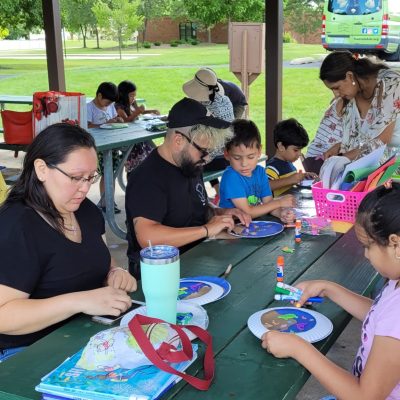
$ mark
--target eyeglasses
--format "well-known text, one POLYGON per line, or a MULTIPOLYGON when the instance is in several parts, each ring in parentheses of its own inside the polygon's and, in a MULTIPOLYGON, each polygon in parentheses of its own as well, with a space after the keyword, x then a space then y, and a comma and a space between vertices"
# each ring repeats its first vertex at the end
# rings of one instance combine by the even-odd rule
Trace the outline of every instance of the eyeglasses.
POLYGON ((185 134, 179 131, 174 131, 187 139, 187 141, 201 153, 201 158, 202 160, 206 158, 206 157, 210 157, 214 158, 214 156, 211 156, 211 152, 208 149, 201 147, 196 143, 189 137, 185 134))
POLYGON ((97 182, 100 178, 102 176, 98 173, 87 178, 83 177, 78 177, 72 176, 67 173, 55 165, 50 163, 46 165, 48 166, 55 169, 60 172, 67 177, 70 178, 72 184, 79 186, 80 186, 86 183, 93 184, 97 182))

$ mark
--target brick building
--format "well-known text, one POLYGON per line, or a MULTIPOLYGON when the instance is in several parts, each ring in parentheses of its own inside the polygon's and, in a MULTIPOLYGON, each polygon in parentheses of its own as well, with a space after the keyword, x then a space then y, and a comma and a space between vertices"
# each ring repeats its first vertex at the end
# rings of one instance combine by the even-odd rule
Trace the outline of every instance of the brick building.
MULTIPOLYGON (((172 40, 177 40, 179 39, 184 40, 197 39, 203 42, 208 42, 208 35, 207 31, 199 29, 196 23, 185 20, 173 19, 169 17, 162 17, 160 18, 153 19, 148 22, 146 32, 146 41, 151 42, 159 41, 164 43, 168 43, 172 40)), ((228 43, 228 24, 219 23, 211 29, 211 39, 212 43, 228 43)))

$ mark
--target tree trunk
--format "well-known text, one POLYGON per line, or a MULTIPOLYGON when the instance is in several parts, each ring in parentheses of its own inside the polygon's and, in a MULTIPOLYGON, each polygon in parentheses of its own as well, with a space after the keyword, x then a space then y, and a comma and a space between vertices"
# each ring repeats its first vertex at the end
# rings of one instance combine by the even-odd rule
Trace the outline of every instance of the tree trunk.
POLYGON ((118 36, 119 50, 120 60, 122 60, 122 35, 120 29, 118 32, 118 36))
POLYGON ((85 30, 83 25, 80 26, 83 39, 83 48, 87 48, 86 41, 86 28, 85 30))
POLYGON ((211 43, 211 27, 209 27, 207 28, 208 38, 208 43, 211 43))
POLYGON ((96 39, 97 47, 95 48, 100 49, 99 38, 99 33, 97 25, 95 29, 96 39))
POLYGON ((144 43, 146 39, 146 32, 148 20, 146 17, 144 20, 144 26, 142 34, 142 43, 144 43))

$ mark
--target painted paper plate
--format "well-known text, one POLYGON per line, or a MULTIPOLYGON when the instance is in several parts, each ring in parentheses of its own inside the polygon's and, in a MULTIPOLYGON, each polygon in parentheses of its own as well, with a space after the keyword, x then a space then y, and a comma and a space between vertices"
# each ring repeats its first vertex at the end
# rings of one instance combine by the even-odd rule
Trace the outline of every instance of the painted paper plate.
POLYGON ((183 300, 202 305, 218 300, 224 293, 224 289, 220 286, 214 283, 208 281, 193 279, 186 279, 180 281, 180 286, 178 298, 179 300, 183 300))
POLYGON ((241 224, 236 225, 230 233, 234 236, 245 238, 262 238, 279 234, 283 231, 284 227, 281 223, 274 222, 270 221, 252 221, 248 228, 241 224))
POLYGON ((263 334, 270 330, 276 330, 282 332, 294 333, 310 343, 319 341, 329 336, 333 329, 333 325, 331 321, 321 313, 308 309, 292 307, 278 307, 274 308, 270 308, 259 311, 250 316, 247 322, 248 327, 253 334, 260 339, 263 334))
MULTIPOLYGON (((183 326, 186 325, 195 325, 200 327, 204 329, 207 329, 209 322, 208 316, 206 310, 200 305, 186 301, 177 301, 177 307, 178 317, 177 315, 178 324, 183 326)), ((127 326, 131 319, 137 314, 146 315, 146 306, 143 306, 133 310, 125 315, 120 322, 120 326, 127 326)), ((195 339, 196 335, 186 329, 184 329, 190 339, 191 340, 195 339)))
POLYGON ((126 123, 107 123, 99 126, 99 128, 104 129, 118 129, 127 128, 129 125, 126 123))
POLYGON ((208 282, 215 284, 219 286, 223 289, 223 293, 222 294, 218 299, 220 299, 228 295, 231 289, 231 284, 225 279, 220 277, 214 276, 198 276, 196 277, 189 277, 181 278, 181 283, 182 281, 191 280, 196 280, 208 282))

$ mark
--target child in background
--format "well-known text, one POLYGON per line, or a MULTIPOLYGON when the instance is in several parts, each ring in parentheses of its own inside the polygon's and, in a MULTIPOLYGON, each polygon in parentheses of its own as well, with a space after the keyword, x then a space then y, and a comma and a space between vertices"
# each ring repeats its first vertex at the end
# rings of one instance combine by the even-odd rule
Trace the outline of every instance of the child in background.
POLYGON ((322 385, 339 399, 392 399, 400 399, 400 322, 399 316, 400 293, 400 214, 396 206, 400 203, 400 184, 394 183, 392 185, 382 186, 367 194, 360 205, 356 221, 355 230, 358 238, 365 250, 365 256, 382 276, 389 280, 375 300, 354 293, 335 283, 322 280, 302 282, 296 286, 304 292, 299 304, 304 304, 307 298, 314 296, 326 296, 343 308, 354 317, 362 321, 361 344, 353 365, 353 374, 344 370, 325 357, 312 345, 296 335, 271 331, 262 336, 262 347, 278 358, 292 357, 309 370, 322 385))
MULTIPOLYGON (((160 115, 159 111, 155 109, 147 111, 143 105, 138 106, 136 99, 136 92, 137 88, 135 84, 128 80, 124 80, 118 86, 118 102, 114 105, 118 114, 123 120, 125 122, 132 122, 136 120, 140 114, 153 114, 160 115)), ((146 158, 155 147, 151 141, 146 141, 134 145, 130 154, 125 164, 126 170, 128 175, 133 170, 146 158)))
POLYGON ((278 198, 273 199, 267 176, 262 166, 257 165, 261 152, 261 138, 257 126, 250 120, 239 119, 232 122, 232 126, 234 134, 232 138, 226 145, 224 154, 226 159, 230 162, 221 179, 220 198, 220 207, 225 208, 238 208, 255 218, 265 214, 270 213, 278 217, 284 222, 292 222, 294 218, 294 213, 286 207, 295 207, 295 200, 292 195, 288 195, 278 198))
POLYGON ((308 144, 309 140, 307 132, 299 122, 292 118, 279 122, 274 129, 274 144, 276 148, 275 156, 266 162, 266 172, 270 181, 271 188, 276 196, 287 190, 292 186, 299 183, 306 178, 311 179, 317 178, 316 174, 311 172, 309 173, 298 172, 293 164, 301 155, 301 150, 308 144))
MULTIPOLYGON (((91 102, 87 103, 87 114, 88 128, 98 127, 103 124, 107 123, 124 122, 122 118, 118 116, 114 103, 118 98, 118 91, 116 85, 111 82, 102 82, 99 86, 96 92, 96 97, 91 102)), ((102 175, 99 185, 100 189, 101 200, 98 206, 104 212, 106 211, 105 204, 104 195, 103 159, 102 154, 100 151, 98 154, 99 169, 102 175)), ((114 173, 121 159, 120 152, 117 150, 113 150, 112 155, 114 173)), ((117 214, 122 211, 114 204, 114 212, 117 214)))

